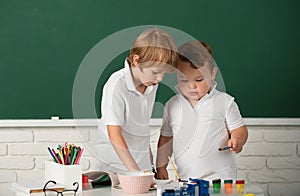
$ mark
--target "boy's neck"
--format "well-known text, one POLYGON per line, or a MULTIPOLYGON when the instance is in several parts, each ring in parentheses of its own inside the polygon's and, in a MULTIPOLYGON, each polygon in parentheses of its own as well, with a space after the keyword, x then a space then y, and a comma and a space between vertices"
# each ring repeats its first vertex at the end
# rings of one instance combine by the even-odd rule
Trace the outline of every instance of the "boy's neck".
POLYGON ((139 79, 136 75, 137 75, 135 72, 134 68, 132 67, 130 67, 130 71, 132 76, 133 82, 136 89, 136 90, 142 94, 144 93, 147 87, 143 84, 141 83, 139 79))
POLYGON ((147 87, 145 85, 141 84, 137 86, 136 85, 136 90, 140 92, 141 94, 145 94, 144 93, 147 87))
POLYGON ((194 107, 198 102, 200 100, 189 100, 188 98, 188 101, 191 105, 193 109, 194 107))

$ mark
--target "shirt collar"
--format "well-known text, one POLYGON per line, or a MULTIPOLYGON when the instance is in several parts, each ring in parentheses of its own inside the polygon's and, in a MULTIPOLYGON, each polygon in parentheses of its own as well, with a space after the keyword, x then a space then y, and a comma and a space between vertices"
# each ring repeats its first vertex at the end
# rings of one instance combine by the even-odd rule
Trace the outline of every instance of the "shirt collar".
POLYGON ((216 90, 217 82, 214 81, 214 82, 210 91, 207 95, 208 97, 212 97, 213 95, 214 93, 215 95, 216 90))
MULTIPOLYGON (((131 73, 130 66, 128 62, 128 60, 126 57, 124 64, 124 73, 126 85, 128 90, 136 93, 141 94, 140 92, 136 90, 133 80, 133 78, 131 73)), ((148 94, 149 93, 153 90, 153 86, 147 86, 146 90, 145 90, 144 94, 148 94)))

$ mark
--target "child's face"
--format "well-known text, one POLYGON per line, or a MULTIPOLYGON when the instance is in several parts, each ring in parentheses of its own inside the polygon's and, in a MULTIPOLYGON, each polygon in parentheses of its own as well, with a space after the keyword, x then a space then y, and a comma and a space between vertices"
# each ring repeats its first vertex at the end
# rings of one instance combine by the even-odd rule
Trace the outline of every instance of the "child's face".
POLYGON ((133 73, 134 71, 133 75, 136 82, 136 85, 140 85, 142 84, 145 86, 149 86, 158 84, 163 79, 165 75, 168 71, 168 65, 165 64, 160 62, 148 62, 140 63, 138 62, 139 58, 139 56, 138 55, 134 55, 133 58, 133 62, 134 66, 132 67, 133 73))
POLYGON ((161 81, 162 81, 166 73, 167 73, 166 70, 159 66, 151 66, 153 67, 141 68, 137 68, 139 69, 138 76, 140 83, 141 83, 146 86, 156 85, 157 84, 161 81))
POLYGON ((201 99, 204 96, 210 91, 212 85, 215 78, 216 72, 216 68, 212 71, 211 72, 206 62, 203 67, 196 69, 192 68, 190 63, 189 62, 179 61, 178 66, 178 70, 177 74, 178 84, 179 89, 184 96, 188 99, 190 103, 194 103, 201 99))

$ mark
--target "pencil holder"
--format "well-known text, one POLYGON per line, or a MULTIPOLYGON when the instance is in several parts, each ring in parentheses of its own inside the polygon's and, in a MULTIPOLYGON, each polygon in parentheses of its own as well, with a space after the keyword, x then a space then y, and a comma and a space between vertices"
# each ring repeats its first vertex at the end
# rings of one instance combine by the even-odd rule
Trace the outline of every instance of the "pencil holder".
POLYGON ((65 185, 65 189, 72 189, 76 188, 73 185, 74 182, 78 182, 79 186, 78 192, 82 192, 82 169, 81 165, 65 165, 57 163, 50 161, 45 161, 45 182, 52 180, 59 184, 65 185))

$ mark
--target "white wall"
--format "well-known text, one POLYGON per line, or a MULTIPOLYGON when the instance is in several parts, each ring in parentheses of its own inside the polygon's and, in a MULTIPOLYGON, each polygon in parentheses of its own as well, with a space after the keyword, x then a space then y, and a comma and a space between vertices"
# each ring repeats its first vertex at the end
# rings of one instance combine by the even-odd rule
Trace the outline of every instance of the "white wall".
MULTIPOLYGON (((249 129, 249 138, 242 152, 237 156, 238 168, 238 178, 257 184, 265 191, 266 195, 299 195, 300 191, 300 119, 244 119, 249 129)), ((72 120, 0 120, 0 195, 8 196, 13 194, 8 189, 11 183, 17 181, 25 179, 33 179, 44 175, 44 161, 49 159, 50 156, 47 151, 48 146, 55 147, 60 143, 67 142, 82 146, 87 142, 89 137, 82 137, 77 128, 79 127, 81 133, 96 130, 97 120, 84 120, 75 122, 72 120)), ((81 163, 84 171, 92 170, 94 167, 94 157, 86 150, 83 155, 81 163)), ((151 145, 155 150, 161 120, 152 120, 152 138, 151 145)))

